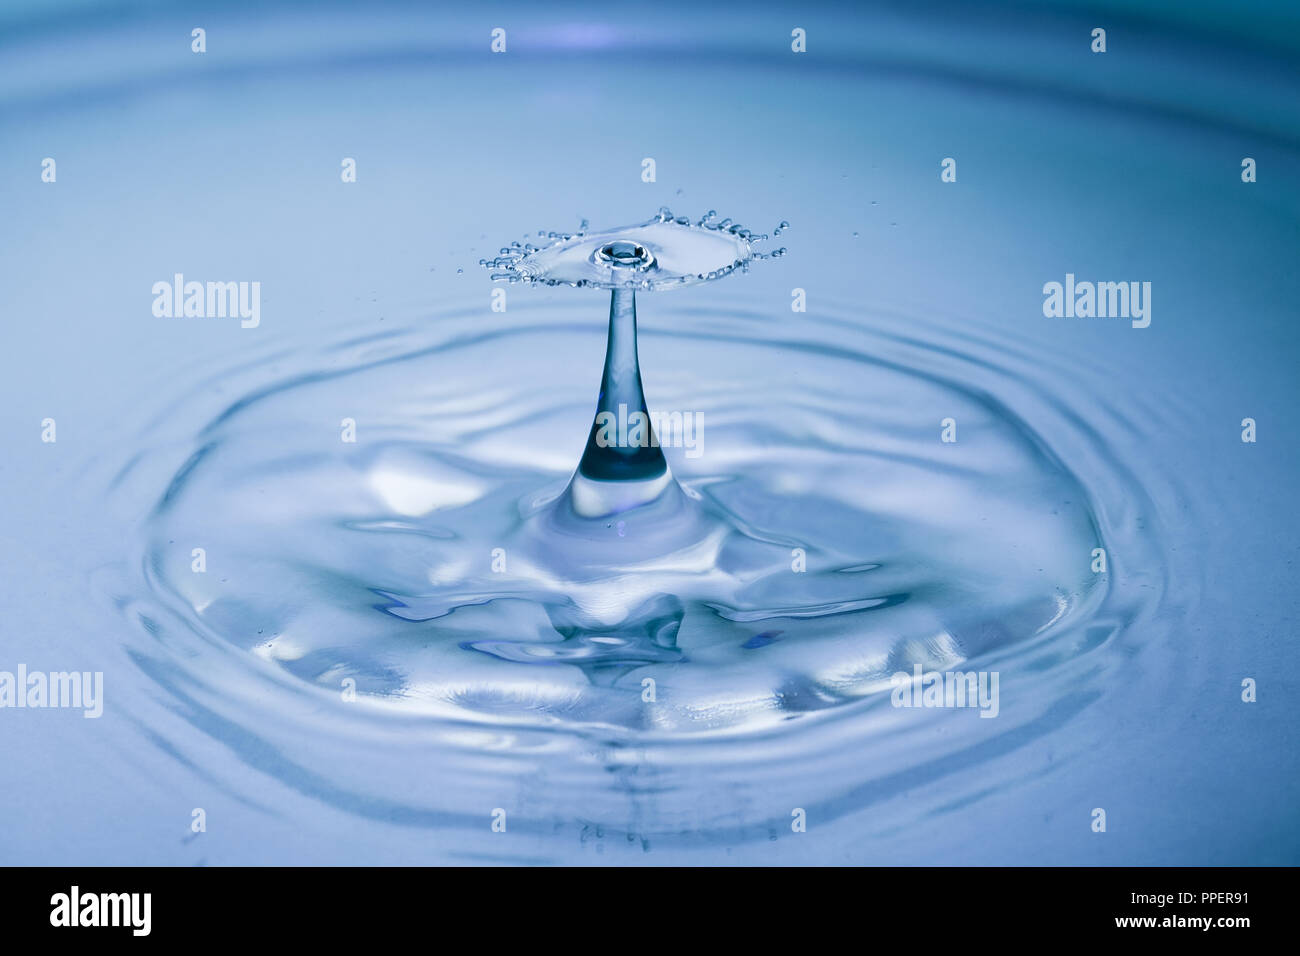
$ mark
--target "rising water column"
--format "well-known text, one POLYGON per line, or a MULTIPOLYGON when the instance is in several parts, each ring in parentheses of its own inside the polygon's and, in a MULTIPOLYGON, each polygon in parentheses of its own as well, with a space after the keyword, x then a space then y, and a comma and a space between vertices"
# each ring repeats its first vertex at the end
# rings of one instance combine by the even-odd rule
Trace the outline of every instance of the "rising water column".
MULTIPOLYGON (((638 357, 635 288, 615 287, 611 291, 607 348, 596 410, 586 446, 569 490, 575 511, 585 516, 601 516, 634 507, 655 499, 672 482, 668 466, 654 436, 642 386, 638 357), (628 443, 629 423, 639 420, 642 424, 638 441, 628 443)), ((602 246, 596 255, 615 269, 631 272, 648 269, 655 263, 647 248, 632 241, 615 241, 602 246)))
MULTIPOLYGON (((596 411, 582 458, 565 495, 577 515, 586 518, 604 517, 644 505, 679 490, 655 438, 642 388, 637 351, 636 292, 661 290, 714 281, 745 268, 754 260, 783 255, 784 248, 762 255, 754 245, 767 239, 726 218, 718 222, 712 209, 697 223, 663 208, 650 221, 593 234, 582 231, 575 234, 537 233, 552 241, 549 245, 515 242, 490 259, 480 259, 480 265, 493 270, 494 280, 605 289, 611 293, 607 349, 596 411)), ((778 235, 789 225, 783 221, 772 235, 778 235)))

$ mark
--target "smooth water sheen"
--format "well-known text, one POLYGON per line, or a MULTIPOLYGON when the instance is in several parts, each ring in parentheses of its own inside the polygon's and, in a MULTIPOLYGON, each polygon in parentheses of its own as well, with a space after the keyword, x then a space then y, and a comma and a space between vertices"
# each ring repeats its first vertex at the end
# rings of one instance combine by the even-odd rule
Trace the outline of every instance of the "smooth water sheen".
POLYGON ((0 833, 4 859, 19 862, 587 862, 1084 863, 1295 862, 1296 735, 1282 703, 1293 690, 1294 445, 1281 434, 1294 415, 1294 225, 1300 210, 1300 147, 1273 100, 1221 111, 1212 95, 1273 62, 1250 53, 1205 60, 1131 26, 1128 50, 1091 75, 1071 17, 968 18, 950 35, 895 15, 808 12, 809 60, 791 57, 785 13, 736 24, 696 12, 672 33, 645 32, 635 11, 583 28, 522 7, 509 17, 510 54, 493 58, 477 20, 449 32, 416 9, 328 17, 304 40, 291 14, 210 19, 226 50, 199 62, 157 46, 173 25, 147 15, 112 30, 127 60, 30 24, 24 76, 57 75, 75 58, 88 77, 37 92, 0 73, 4 175, 17 184, 3 250, 14 317, 7 369, 8 635, 0 665, 105 671, 105 715, 0 713, 9 778, 3 817, 42 825, 0 833), (1065 276, 1153 281, 1153 323, 1043 317, 1041 286, 1065 276), (151 316, 149 286, 178 272, 198 280, 260 280, 261 324, 151 316), (998 673, 997 712, 892 706, 891 676, 915 670, 998 673), (693 442, 631 449, 602 446, 594 415, 689 412, 693 442), (726 220, 644 212, 711 205, 776 228, 769 239, 726 220), (632 227, 549 232, 502 248, 499 234, 588 218, 632 227), (690 121, 701 88, 747 105, 690 121), (1252 154, 1269 177, 1244 187, 1235 169, 1252 154), (31 173, 43 155, 60 156, 57 186, 31 173), (639 89, 635 123, 615 121, 626 89, 639 89), (156 138, 197 115, 201 138, 156 138), (208 147, 232 135, 244 144, 236 162, 208 147), (1263 422, 1258 445, 1239 441, 1244 416, 1263 422), (1259 703, 1240 703, 1241 678, 1261 680, 1259 703), (58 418, 57 445, 34 438, 45 416, 58 418), (958 183, 940 183, 942 157, 958 157, 958 183), (642 155, 658 158, 658 183, 640 181, 642 155), (338 181, 343 156, 357 157, 358 182, 338 181), (1098 805, 1113 823, 1101 838, 1088 825, 1098 805), (1235 811, 1207 832, 1203 815, 1225 804, 1235 811), (189 832, 192 808, 206 808, 208 833, 189 832), (562 124, 566 110, 602 121, 562 124))

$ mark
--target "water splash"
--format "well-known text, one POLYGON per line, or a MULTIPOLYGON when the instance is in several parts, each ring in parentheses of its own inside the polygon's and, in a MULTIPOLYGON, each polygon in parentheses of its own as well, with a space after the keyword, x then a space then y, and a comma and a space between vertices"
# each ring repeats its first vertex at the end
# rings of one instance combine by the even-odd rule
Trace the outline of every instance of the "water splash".
MULTIPOLYGON (((696 223, 663 206, 655 217, 643 223, 588 234, 586 219, 578 233, 538 232, 551 243, 539 248, 530 243, 513 243, 492 260, 480 260, 480 265, 494 270, 493 279, 611 290, 607 347, 596 411, 582 458, 565 495, 576 515, 597 518, 647 504, 675 486, 659 444, 643 392, 637 345, 636 290, 657 291, 699 282, 716 281, 760 259, 785 255, 784 247, 763 255, 755 247, 770 236, 753 232, 729 218, 718 220, 716 210, 710 210, 696 223), (607 421, 626 422, 630 417, 643 423, 637 441, 621 443, 602 440, 607 421)), ((777 236, 790 225, 783 221, 773 232, 777 236)))
MULTIPOLYGON (((327 691, 347 678, 375 706, 438 717, 691 735, 762 730, 796 716, 845 707, 887 688, 895 670, 948 668, 977 655, 1005 650, 1082 616, 1104 598, 1105 586, 1080 563, 1100 537, 1087 495, 1015 415, 955 381, 881 360, 830 325, 808 343, 760 341, 699 316, 692 323, 687 376, 666 398, 690 400, 709 421, 724 422, 696 462, 667 448, 658 493, 612 507, 606 494, 584 509, 581 490, 587 481, 608 493, 654 480, 661 460, 597 458, 586 479, 573 430, 590 413, 588 383, 556 379, 549 356, 581 352, 585 336, 566 323, 531 321, 516 312, 492 329, 477 309, 462 319, 444 315, 432 347, 390 346, 384 361, 329 358, 331 373, 306 375, 240 401, 202 431, 202 450, 174 479, 147 524, 150 587, 175 597, 202 631, 327 691), (360 421, 394 421, 389 430, 324 456, 305 423, 342 391, 360 421), (915 407, 941 408, 983 429, 982 442, 937 453, 933 437, 906 438, 915 407), (217 579, 170 560, 172 541, 204 540, 228 569, 217 579), (474 369, 476 374, 430 389, 429 366, 474 369), (798 385, 788 380, 791 360, 802 370, 798 385), (668 453, 684 474, 669 475, 668 453)), ((615 308, 614 368, 633 370, 617 330, 624 313, 615 308)))
MULTIPOLYGON (((655 217, 642 223, 588 234, 585 220, 580 231, 570 234, 541 230, 535 235, 543 244, 519 240, 501 248, 499 256, 480 260, 480 265, 493 271, 492 278, 499 281, 652 291, 717 280, 760 259, 784 256, 784 247, 763 254, 756 247, 771 237, 756 233, 727 217, 719 221, 715 210, 710 210, 694 224, 689 218, 676 216, 664 206, 655 217)), ((779 235, 790 225, 784 221, 771 235, 779 235)))
MULTIPOLYGON (((578 515, 597 518, 651 502, 674 485, 651 423, 642 385, 637 346, 635 292, 664 290, 694 283, 716 281, 757 260, 784 255, 784 248, 761 254, 755 247, 768 238, 710 210, 695 223, 662 206, 657 215, 644 223, 588 234, 586 219, 578 233, 538 232, 550 243, 541 247, 519 242, 503 248, 497 258, 479 261, 498 280, 608 289, 611 293, 606 355, 596 411, 584 452, 566 495, 578 515), (624 422, 631 415, 645 422, 641 440, 627 445, 602 441, 602 418, 608 416, 624 422)), ((772 234, 779 235, 790 223, 782 221, 772 234)))
POLYGON ((161 590, 176 592, 206 627, 308 682, 328 686, 348 678, 371 700, 408 711, 482 720, 539 721, 671 733, 754 731, 797 715, 841 707, 880 691, 898 669, 945 667, 1041 633, 1103 599, 1100 581, 1079 577, 1076 560, 1099 540, 1087 497, 1012 414, 956 382, 929 378, 848 347, 831 328, 810 344, 755 342, 731 332, 694 339, 675 398, 728 428, 712 437, 715 466, 676 477, 648 412, 638 357, 636 294, 722 278, 760 257, 753 246, 766 239, 710 212, 695 224, 664 211, 644 224, 596 233, 557 234, 541 248, 525 243, 484 265, 535 282, 609 290, 610 315, 600 390, 581 453, 538 469, 537 453, 567 447, 572 418, 556 396, 552 365, 525 359, 574 351, 573 331, 529 327, 515 314, 491 335, 478 334, 436 347, 437 361, 477 370, 473 386, 458 378, 453 394, 419 397, 416 351, 390 365, 344 367, 343 381, 311 378, 233 408, 204 430, 204 452, 176 476, 150 522, 150 563, 161 590), (284 448, 283 425, 299 402, 311 410, 339 387, 352 394, 359 418, 379 420, 392 408, 412 407, 450 430, 441 441, 412 441, 407 427, 333 462, 311 449, 284 448), (903 451, 897 437, 916 402, 985 425, 978 451, 956 473, 925 444, 903 451), (163 542, 204 536, 230 556, 265 538, 267 520, 281 522, 282 551, 245 554, 221 581, 166 570, 163 542), (772 391, 794 353, 804 376, 829 387, 787 397, 796 414, 770 417, 772 391), (939 516, 915 510, 918 500, 939 505, 939 516), (987 554, 1001 548, 1002 565, 988 569, 987 554), (236 474, 257 482, 250 500, 236 474), (626 425, 639 415, 643 426, 635 440, 626 425))

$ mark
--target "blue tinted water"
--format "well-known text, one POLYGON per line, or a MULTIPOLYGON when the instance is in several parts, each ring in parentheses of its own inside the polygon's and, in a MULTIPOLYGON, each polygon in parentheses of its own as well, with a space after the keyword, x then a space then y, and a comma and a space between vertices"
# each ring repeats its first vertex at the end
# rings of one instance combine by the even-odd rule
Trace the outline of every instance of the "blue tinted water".
POLYGON ((1109 52, 1088 52, 1095 17, 1064 8, 823 10, 723 12, 499 9, 491 17, 407 8, 200 7, 191 12, 146 6, 13 10, 0 21, 4 295, 4 633, 0 669, 103 671, 105 712, 0 709, 0 859, 48 863, 439 862, 1295 863, 1297 858, 1294 620, 1297 223, 1300 219, 1300 81, 1283 9, 1223 20, 1196 7, 1107 15, 1109 52), (599 402, 609 329, 630 316, 600 288, 492 283, 476 264, 531 227, 563 234, 640 221, 661 205, 699 217, 712 207, 764 228, 789 216, 788 253, 713 281, 640 289, 634 300, 646 411, 689 415, 697 430, 621 471, 599 445, 580 480, 599 402), (1150 320, 1044 317, 1044 283, 1079 280, 1151 282, 1150 320), (155 283, 185 280, 260 282, 259 321, 155 316, 155 283), (915 669, 998 674, 998 710, 895 707, 891 675, 915 669), (791 27, 808 30, 808 53, 790 53, 791 27), (507 53, 489 52, 492 27, 508 29, 507 53), (207 29, 207 53, 190 53, 192 27, 207 29), (1259 182, 1240 181, 1244 156, 1258 161, 1259 182), (57 159, 57 182, 40 182, 42 158, 57 159), (957 159, 957 182, 940 181, 943 158, 957 159))

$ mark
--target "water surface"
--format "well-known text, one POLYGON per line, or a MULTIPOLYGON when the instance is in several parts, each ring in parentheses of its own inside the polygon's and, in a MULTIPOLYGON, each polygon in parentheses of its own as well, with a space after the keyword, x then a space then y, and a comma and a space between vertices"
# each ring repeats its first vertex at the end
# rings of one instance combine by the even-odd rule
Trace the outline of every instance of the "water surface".
POLYGON ((680 12, 652 27, 610 10, 601 19, 512 10, 507 54, 489 54, 486 25, 393 6, 357 20, 332 10, 307 34, 291 8, 203 12, 210 52, 189 53, 190 18, 145 7, 114 21, 37 13, 11 21, 0 91, 6 194, 5 488, 6 634, 0 668, 103 670, 106 713, 4 711, 3 858, 21 863, 572 862, 1235 863, 1296 861, 1293 613, 1295 348, 1297 159, 1294 55, 1259 39, 1117 21, 1105 59, 1087 53, 1087 22, 1065 14, 968 14, 950 31, 897 12, 804 12, 810 53, 789 53, 787 15, 680 12), (477 264, 531 228, 565 234, 643 220, 660 205, 696 219, 712 208, 766 228, 788 216, 787 254, 715 281, 636 294, 640 372, 647 409, 701 415, 698 448, 662 448, 671 491, 637 507, 574 509, 566 491, 592 435, 611 311, 606 290, 491 283, 477 264), (154 317, 150 286, 179 272, 192 279, 260 281, 261 321, 154 317), (1044 318, 1042 286, 1065 277, 1152 282, 1152 321, 1044 318), (914 669, 998 673, 999 711, 892 707, 890 676, 914 669), (638 89, 634 122, 565 122, 614 115, 638 89), (706 121, 692 116, 703 88, 720 97, 706 121), (1241 157, 1258 160, 1259 182, 1240 182, 1241 157), (44 156, 58 159, 57 183, 39 182, 44 156), (957 158, 958 182, 940 182, 942 158, 957 158), (339 181, 342 158, 357 159, 357 183, 339 181), (42 419, 57 419, 57 443, 39 442, 42 419), (1244 417, 1259 421, 1259 442, 1240 441, 1244 417), (1258 703, 1240 702, 1245 677, 1259 681, 1258 703), (1090 832, 1094 807, 1107 809, 1108 833, 1090 832), (193 808, 206 809, 208 832, 190 832, 193 808))

